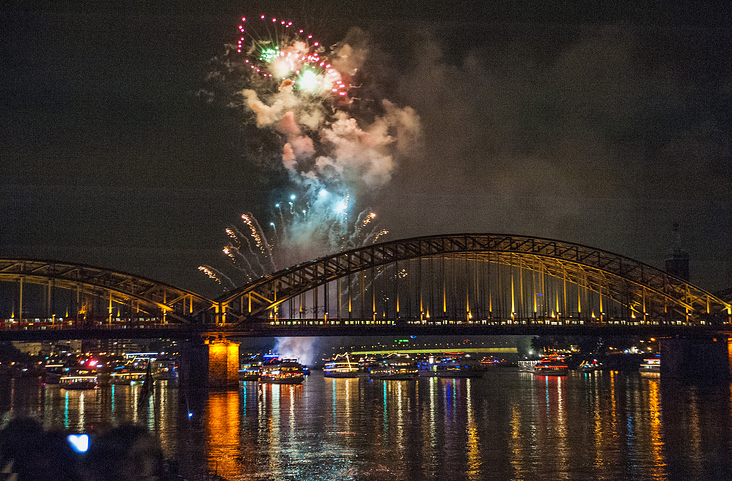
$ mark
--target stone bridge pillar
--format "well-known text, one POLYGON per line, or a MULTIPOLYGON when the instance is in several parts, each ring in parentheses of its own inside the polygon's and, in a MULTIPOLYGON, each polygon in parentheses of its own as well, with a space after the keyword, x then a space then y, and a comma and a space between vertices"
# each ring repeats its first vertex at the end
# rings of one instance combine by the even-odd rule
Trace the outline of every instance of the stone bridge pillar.
POLYGON ((179 377, 180 387, 187 389, 216 389, 220 390, 239 389, 239 344, 219 336, 206 339, 198 339, 185 341, 181 347, 181 357, 179 377))
POLYGON ((661 367, 661 378, 678 378, 688 380, 711 381, 726 381, 730 379, 731 373, 731 360, 732 354, 730 340, 727 336, 720 335, 705 337, 683 337, 660 339, 661 367))

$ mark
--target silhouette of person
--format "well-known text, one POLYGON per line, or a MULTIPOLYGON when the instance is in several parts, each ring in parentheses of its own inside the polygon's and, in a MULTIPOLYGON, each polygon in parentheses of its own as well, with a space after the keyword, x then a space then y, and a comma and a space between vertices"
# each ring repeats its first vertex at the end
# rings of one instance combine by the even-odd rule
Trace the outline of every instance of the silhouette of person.
POLYGON ((77 467, 80 458, 70 447, 63 432, 55 431, 45 432, 38 422, 30 418, 17 418, 10 421, 0 434, 0 480, 19 481, 75 481, 79 479, 77 467))
POLYGON ((162 450, 156 437, 143 427, 132 424, 127 424, 111 429, 97 438, 92 439, 89 449, 83 463, 83 469, 86 481, 128 481, 139 480, 152 481, 168 479, 165 473, 165 463, 162 450))

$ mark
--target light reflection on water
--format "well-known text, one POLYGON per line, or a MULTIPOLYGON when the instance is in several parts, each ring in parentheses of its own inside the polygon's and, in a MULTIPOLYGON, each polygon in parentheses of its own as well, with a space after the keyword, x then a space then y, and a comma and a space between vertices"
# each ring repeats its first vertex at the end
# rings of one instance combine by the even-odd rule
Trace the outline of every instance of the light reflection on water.
POLYGON ((66 391, 57 386, 44 386, 33 380, 0 380, 0 405, 5 423, 13 416, 33 416, 47 429, 90 431, 129 422, 141 423, 159 435, 167 457, 178 460, 182 471, 190 475, 210 471, 230 480, 288 479, 307 480, 334 479, 469 479, 731 479, 732 471, 732 386, 687 386, 664 380, 614 372, 572 373, 565 377, 547 377, 506 370, 489 371, 482 379, 453 379, 421 378, 416 381, 370 381, 366 379, 327 379, 315 371, 301 386, 243 384, 238 392, 189 393, 158 383, 152 400, 138 407, 139 386, 118 386, 86 391, 66 391))

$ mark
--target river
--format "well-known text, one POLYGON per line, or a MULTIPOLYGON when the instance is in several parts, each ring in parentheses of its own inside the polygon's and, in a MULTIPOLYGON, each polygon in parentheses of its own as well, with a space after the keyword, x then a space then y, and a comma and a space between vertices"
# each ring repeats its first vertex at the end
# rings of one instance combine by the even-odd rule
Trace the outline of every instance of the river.
POLYGON ((242 384, 239 391, 190 394, 158 380, 153 398, 138 407, 139 386, 117 386, 71 392, 30 378, 0 381, 0 403, 3 425, 13 416, 30 416, 40 421, 45 428, 87 433, 128 422, 142 423, 158 435, 167 457, 176 461, 189 479, 201 479, 203 472, 214 472, 228 480, 469 480, 680 479, 689 480, 732 479, 732 391, 730 385, 690 385, 622 372, 571 373, 565 377, 544 377, 501 367, 478 379, 421 378, 415 381, 371 381, 366 378, 329 380, 316 370, 300 386, 242 384))

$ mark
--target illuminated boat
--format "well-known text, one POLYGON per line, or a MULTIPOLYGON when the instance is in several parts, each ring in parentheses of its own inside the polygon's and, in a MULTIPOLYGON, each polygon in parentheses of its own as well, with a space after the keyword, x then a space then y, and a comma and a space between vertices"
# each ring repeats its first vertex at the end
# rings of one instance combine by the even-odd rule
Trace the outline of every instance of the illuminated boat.
POLYGON ((275 384, 301 384, 304 379, 304 370, 301 364, 294 360, 277 360, 261 366, 259 377, 260 382, 275 384))
POLYGON ((177 364, 174 360, 168 359, 164 359, 162 360, 157 360, 157 370, 153 372, 153 376, 155 380, 172 381, 178 381, 178 369, 177 364))
POLYGON ((259 380, 261 367, 258 365, 248 365, 241 368, 238 372, 240 381, 255 381, 259 380))
POLYGON ((47 364, 45 367, 45 371, 43 380, 44 384, 59 384, 60 380, 65 370, 63 364, 47 364))
POLYGON ((479 361, 471 359, 451 359, 437 364, 435 372, 437 377, 448 378, 471 378, 482 377, 485 371, 479 361))
POLYGON ((351 378, 358 377, 359 373, 359 367, 357 363, 351 361, 350 357, 347 354, 342 356, 337 356, 331 360, 325 363, 323 371, 324 371, 324 377, 335 378, 351 378))
POLYGON ((146 371, 142 370, 136 370, 123 369, 119 370, 116 370, 111 373, 111 384, 120 385, 127 385, 142 384, 144 381, 146 375, 146 371))
POLYGON ((656 376, 660 376, 661 366, 661 360, 660 355, 656 355, 650 358, 645 358, 641 363, 639 367, 639 371, 641 375, 656 376))
POLYGON ((71 390, 93 389, 98 388, 97 375, 92 373, 86 372, 88 373, 76 373, 65 375, 60 377, 59 382, 60 387, 64 389, 71 390))
POLYGON ((602 369, 602 363, 597 361, 595 358, 591 361, 587 360, 583 360, 580 364, 577 369, 582 372, 592 372, 597 371, 602 369))
POLYGON ((409 380, 416 379, 419 374, 416 364, 408 358, 398 357, 390 357, 380 362, 373 364, 369 367, 369 376, 371 379, 392 380, 409 380))
POLYGON ((563 376, 568 374, 569 368, 563 356, 551 355, 553 356, 544 357, 534 366, 533 371, 535 375, 550 376, 563 376))
POLYGON ((248 359, 240 364, 240 368, 238 372, 240 381, 255 381, 259 380, 261 367, 265 362, 272 362, 277 361, 278 357, 277 355, 266 355, 266 358, 259 355, 251 355, 248 359))
POLYGON ((485 371, 485 369, 479 361, 466 357, 454 358, 456 357, 450 357, 435 361, 432 357, 427 361, 420 362, 418 366, 420 376, 425 376, 447 378, 469 378, 482 377, 485 371))

